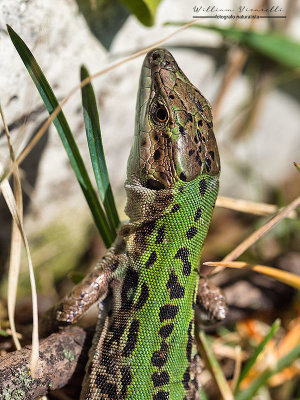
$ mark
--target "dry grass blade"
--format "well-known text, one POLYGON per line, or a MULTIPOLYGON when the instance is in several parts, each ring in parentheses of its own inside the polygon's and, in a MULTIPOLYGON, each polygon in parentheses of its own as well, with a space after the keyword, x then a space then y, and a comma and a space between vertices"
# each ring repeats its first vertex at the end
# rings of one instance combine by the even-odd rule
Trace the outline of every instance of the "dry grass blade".
POLYGON ((240 346, 236 346, 235 349, 235 355, 236 353, 235 362, 235 366, 233 378, 230 385, 231 388, 234 392, 234 390, 236 386, 241 372, 242 358, 242 353, 241 348, 240 346))
POLYGON ((294 274, 281 270, 272 267, 256 264, 249 264, 245 262, 240 261, 230 262, 226 262, 222 261, 220 262, 205 262, 204 265, 209 266, 223 267, 236 268, 248 268, 260 273, 264 274, 275 279, 293 287, 300 290, 300 277, 294 274))
POLYGON ((197 326, 195 332, 196 343, 197 341, 197 347, 205 361, 211 373, 212 377, 216 384, 219 390, 220 394, 220 398, 224 400, 234 400, 232 392, 227 382, 220 366, 216 359, 208 342, 205 333, 202 331, 198 332, 197 326))
MULTIPOLYGON (((220 264, 211 272, 210 276, 217 274, 225 268, 223 264, 225 262, 229 262, 234 260, 237 258, 265 234, 274 226, 284 218, 292 214, 300 204, 300 195, 295 199, 289 205, 282 209, 273 217, 261 227, 254 232, 247 238, 243 241, 233 250, 226 256, 221 260, 222 266, 220 264)), ((218 263, 213 263, 214 267, 218 263)), ((204 263, 208 266, 210 264, 204 263)))
POLYGON ((268 386, 277 386, 286 383, 296 376, 299 371, 295 357, 290 359, 290 362, 285 362, 283 368, 278 368, 284 358, 289 356, 289 353, 296 351, 300 341, 300 318, 292 322, 291 327, 285 336, 278 342, 274 337, 279 328, 279 320, 275 321, 267 335, 263 339, 261 336, 261 330, 258 321, 252 321, 248 334, 252 341, 258 343, 255 351, 244 367, 238 382, 238 388, 235 389, 236 398, 240 398, 240 394, 245 390, 247 391, 249 387, 257 381, 264 374, 269 374, 268 381, 268 386), (278 369, 277 373, 274 372, 278 369))
MULTIPOLYGON (((239 199, 231 198, 232 197, 219 196, 216 202, 216 206, 233 210, 241 212, 246 213, 262 216, 267 216, 278 212, 278 208, 276 205, 256 202, 239 199)), ((290 218, 295 218, 297 213, 293 210, 288 216, 290 218)))
POLYGON ((32 340, 31 374, 34 379, 34 377, 38 362, 38 351, 39 347, 38 330, 38 317, 37 298, 33 267, 28 243, 27 238, 25 234, 23 225, 22 220, 18 212, 16 202, 11 188, 7 179, 0 183, 0 189, 1 189, 5 200, 13 218, 13 219, 17 226, 21 235, 24 246, 26 251, 29 267, 30 280, 32 292, 33 323, 32 340))
MULTIPOLYGON (((9 267, 8 278, 8 293, 7 297, 8 307, 8 316, 11 329, 11 333, 15 346, 18 351, 21 347, 16 330, 14 318, 19 272, 20 268, 22 240, 20 232, 14 219, 12 222, 11 243, 9 267)), ((22 200, 22 193, 19 170, 17 166, 13 172, 13 183, 16 199, 16 205, 22 222, 23 211, 22 200)), ((2 108, 0 103, 0 112, 6 135, 11 159, 14 164, 15 161, 15 157, 13 148, 11 143, 10 136, 2 108)))
MULTIPOLYGON (((116 62, 96 73, 83 80, 80 84, 75 86, 60 103, 57 107, 51 114, 26 147, 17 159, 16 162, 18 166, 26 157, 41 138, 55 118, 56 118, 62 109, 62 108, 75 93, 89 83, 94 79, 110 71, 146 53, 153 48, 157 47, 164 43, 183 30, 187 28, 196 22, 196 20, 193 20, 177 29, 173 32, 162 39, 127 57, 121 60, 116 62)), ((13 171, 11 169, 5 173, 5 177, 9 178, 13 171)))
POLYGON ((286 217, 294 210, 300 205, 300 196, 299 196, 294 200, 287 206, 278 212, 277 214, 261 227, 250 235, 250 236, 241 243, 221 261, 232 261, 236 259, 252 245, 284 218, 286 217))
POLYGON ((227 70, 224 75, 222 81, 221 86, 217 95, 217 97, 213 105, 213 115, 216 126, 219 121, 219 116, 222 102, 227 92, 233 81, 241 72, 246 61, 248 56, 246 50, 236 47, 229 52, 227 66, 227 70))
MULTIPOLYGON (((218 338, 216 338, 213 343, 212 347, 214 354, 220 358, 227 358, 229 359, 236 360, 236 347, 232 347, 231 345, 227 345, 218 343, 218 338)), ((241 352, 240 356, 242 360, 243 361, 247 359, 247 355, 246 352, 241 352)))

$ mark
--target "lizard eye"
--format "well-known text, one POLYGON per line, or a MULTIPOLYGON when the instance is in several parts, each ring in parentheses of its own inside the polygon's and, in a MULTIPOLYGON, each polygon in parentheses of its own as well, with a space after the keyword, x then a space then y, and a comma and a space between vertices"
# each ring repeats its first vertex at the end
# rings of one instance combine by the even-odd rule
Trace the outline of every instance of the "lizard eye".
POLYGON ((162 123, 165 122, 166 122, 167 118, 168 118, 168 114, 166 108, 164 106, 160 106, 156 111, 155 115, 157 120, 162 123))
POLYGON ((168 120, 169 117, 168 112, 165 106, 161 104, 157 104, 157 105, 153 107, 152 115, 152 119, 153 119, 155 123, 161 124, 165 124, 168 120))

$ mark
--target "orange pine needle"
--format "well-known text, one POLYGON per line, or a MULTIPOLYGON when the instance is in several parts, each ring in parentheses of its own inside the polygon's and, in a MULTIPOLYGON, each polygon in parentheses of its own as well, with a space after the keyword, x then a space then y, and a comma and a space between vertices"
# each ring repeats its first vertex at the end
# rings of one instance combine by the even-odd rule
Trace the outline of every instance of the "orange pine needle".
POLYGON ((237 261, 227 262, 222 261, 220 262, 205 262, 204 265, 209 266, 223 267, 236 268, 248 268, 273 278, 284 283, 293 287, 299 290, 300 288, 300 277, 294 274, 281 270, 272 267, 256 264, 249 264, 245 262, 241 261, 237 261))
MULTIPOLYGON (((267 216, 275 213, 279 210, 277 206, 273 204, 262 203, 251 201, 223 196, 218 196, 216 203, 216 206, 223 208, 231 209, 232 210, 255 215, 263 216, 267 216)), ((296 214, 294 210, 287 216, 290 218, 295 218, 296 214)))

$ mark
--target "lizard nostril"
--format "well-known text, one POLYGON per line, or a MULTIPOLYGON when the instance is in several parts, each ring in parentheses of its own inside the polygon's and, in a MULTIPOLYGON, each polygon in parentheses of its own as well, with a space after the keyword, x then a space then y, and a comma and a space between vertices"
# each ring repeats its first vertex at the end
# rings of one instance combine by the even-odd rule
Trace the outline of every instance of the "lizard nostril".
POLYGON ((161 56, 159 52, 156 52, 152 54, 152 60, 154 61, 158 61, 159 60, 161 56))

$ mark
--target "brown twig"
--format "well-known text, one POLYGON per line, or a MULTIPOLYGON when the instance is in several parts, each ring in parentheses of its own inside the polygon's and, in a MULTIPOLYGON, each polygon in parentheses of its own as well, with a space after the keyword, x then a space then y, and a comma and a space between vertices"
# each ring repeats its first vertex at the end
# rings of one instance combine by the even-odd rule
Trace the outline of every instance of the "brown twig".
POLYGON ((35 380, 30 374, 31 346, 27 346, 20 350, 10 353, 5 356, 0 357, 0 399, 8 399, 17 398, 13 395, 18 392, 18 397, 26 400, 30 400, 47 394, 49 390, 57 389, 66 385, 78 367, 82 369, 80 376, 83 376, 83 370, 87 360, 77 363, 82 353, 87 359, 87 349, 85 349, 85 345, 87 333, 79 327, 73 327, 58 333, 54 333, 47 338, 41 341, 39 352, 39 362, 35 380))

